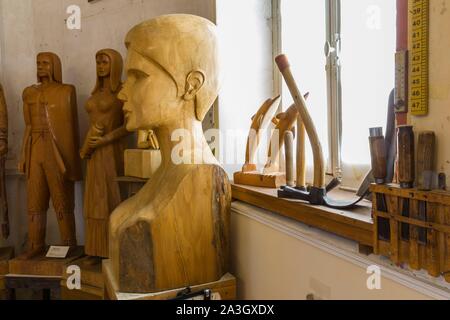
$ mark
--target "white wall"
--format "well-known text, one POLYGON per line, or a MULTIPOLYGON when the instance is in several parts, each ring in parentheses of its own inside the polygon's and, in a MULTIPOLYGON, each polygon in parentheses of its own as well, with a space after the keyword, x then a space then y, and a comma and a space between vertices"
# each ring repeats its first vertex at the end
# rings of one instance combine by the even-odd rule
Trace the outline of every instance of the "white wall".
POLYGON ((235 201, 232 206, 232 271, 237 280, 238 298, 248 300, 284 299, 293 300, 305 300, 311 293, 316 299, 331 300, 359 300, 398 299, 402 300, 419 299, 450 299, 450 285, 443 280, 431 278, 424 272, 413 272, 390 266, 388 262, 373 255, 369 257, 358 254, 356 243, 302 224, 258 208, 235 201), (371 290, 367 289, 367 266, 378 265, 381 271, 381 290, 371 290))
POLYGON ((432 130, 436 132, 437 146, 437 172, 444 172, 447 176, 447 186, 450 186, 450 140, 449 136, 450 118, 450 58, 449 54, 450 48, 450 39, 449 35, 450 25, 450 0, 443 0, 441 1, 430 1, 430 79, 430 88, 429 111, 428 116, 422 117, 409 116, 408 122, 414 126, 416 132, 432 130))
POLYGON ((221 42, 223 84, 219 99, 219 124, 222 135, 220 147, 220 154, 223 166, 230 176, 236 171, 240 170, 245 159, 245 145, 252 117, 264 101, 273 96, 272 21, 271 0, 217 0, 217 21, 221 42), (228 130, 237 133, 241 133, 241 139, 232 140, 231 136, 224 137, 228 130), (239 141, 239 144, 232 145, 234 141, 239 141))
MULTIPOLYGON (((9 194, 9 198, 12 234, 7 244, 14 244, 18 250, 24 242, 27 228, 26 223, 26 202, 25 181, 14 173, 18 158, 24 126, 23 121, 21 96, 24 88, 36 82, 35 59, 37 53, 41 51, 53 51, 59 55, 63 64, 63 81, 75 85, 77 89, 81 138, 85 135, 88 123, 87 115, 84 110, 84 105, 95 83, 95 54, 99 49, 108 48, 116 49, 125 56, 126 52, 123 41, 128 30, 137 23, 159 15, 173 13, 189 13, 215 20, 215 0, 99 0, 93 3, 83 0, 0 0, 0 80, 5 89, 10 121, 8 166, 10 174, 7 187, 9 194), (82 30, 68 30, 65 23, 67 6, 76 4, 81 8, 82 18, 82 30)), ((83 243, 82 188, 78 183, 76 193, 76 208, 78 239, 83 243)), ((48 243, 58 243, 59 234, 53 212, 49 212, 48 243)), ((0 241, 0 245, 6 244, 0 241)))

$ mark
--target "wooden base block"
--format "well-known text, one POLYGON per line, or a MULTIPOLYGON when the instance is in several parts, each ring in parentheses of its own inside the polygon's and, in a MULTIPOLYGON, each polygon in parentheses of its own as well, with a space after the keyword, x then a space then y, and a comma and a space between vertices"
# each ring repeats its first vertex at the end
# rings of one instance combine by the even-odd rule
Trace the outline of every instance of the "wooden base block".
POLYGON ((76 289, 72 290, 68 289, 66 285, 66 280, 61 280, 61 299, 71 301, 88 301, 103 300, 104 288, 99 288, 93 287, 83 284, 82 283, 80 291, 76 289))
POLYGON ((125 158, 124 162, 125 168, 125 176, 138 178, 145 179, 149 179, 157 170, 161 165, 162 158, 160 150, 148 150, 134 149, 130 149, 125 151, 125 158))
POLYGON ((7 289, 6 291, 4 276, 0 276, 0 300, 6 300, 7 298, 7 289))
POLYGON ((20 275, 47 276, 52 277, 62 277, 66 270, 66 266, 73 261, 78 259, 84 255, 84 248, 82 247, 71 248, 68 255, 65 259, 45 258, 46 252, 33 258, 28 260, 14 259, 9 261, 9 274, 20 275))
POLYGON ((76 265, 80 267, 81 277, 81 288, 71 290, 67 288, 67 280, 70 275, 63 273, 63 278, 61 281, 61 298, 64 300, 103 300, 104 284, 104 280, 102 272, 102 262, 92 265, 88 263, 89 257, 83 257, 72 262, 68 265, 76 265))
MULTIPOLYGON (((136 294, 122 293, 118 291, 118 287, 116 279, 113 276, 109 260, 103 260, 103 273, 105 284, 105 299, 114 300, 168 300, 176 298, 177 294, 186 288, 183 288, 161 292, 148 294, 136 294)), ((219 294, 222 300, 236 300, 236 278, 230 274, 226 274, 221 280, 206 284, 191 287, 192 292, 196 292, 208 289, 212 290, 212 293, 219 294)))
POLYGON ((5 247, 7 248, 0 248, 0 277, 9 273, 9 260, 11 260, 14 256, 14 249, 10 247, 5 247))
POLYGON ((286 184, 286 177, 285 173, 278 173, 264 174, 257 172, 235 172, 234 175, 234 183, 240 185, 244 185, 257 187, 270 188, 278 188, 286 184))

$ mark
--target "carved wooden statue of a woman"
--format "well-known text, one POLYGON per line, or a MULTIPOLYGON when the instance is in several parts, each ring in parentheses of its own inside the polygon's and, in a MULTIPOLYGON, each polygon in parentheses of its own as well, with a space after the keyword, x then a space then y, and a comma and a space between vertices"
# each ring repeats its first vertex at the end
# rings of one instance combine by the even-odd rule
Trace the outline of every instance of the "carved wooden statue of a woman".
POLYGON ((110 228, 110 261, 104 264, 107 277, 116 283, 120 292, 143 293, 157 292, 217 281, 228 271, 229 253, 229 219, 231 196, 231 188, 227 176, 212 153, 203 134, 202 121, 218 95, 219 81, 218 44, 215 25, 205 19, 195 16, 178 14, 159 17, 136 26, 128 34, 126 41, 128 52, 126 68, 128 78, 118 96, 124 103, 127 130, 154 130, 161 149, 162 159, 161 166, 139 193, 118 206, 111 215, 110 228), (178 153, 179 141, 172 136, 180 131, 184 133, 182 150, 178 153), (184 160, 179 162, 178 156, 184 160))
POLYGON ((97 74, 97 82, 91 96, 87 102, 86 107, 90 120, 90 129, 85 139, 84 145, 80 153, 82 158, 87 160, 87 169, 85 183, 84 205, 85 227, 85 253, 92 257, 108 257, 108 233, 109 217, 112 212, 121 202, 120 190, 115 178, 123 172, 123 155, 126 145, 125 138, 129 133, 125 128, 122 108, 123 104, 117 97, 117 93, 122 89, 121 77, 123 68, 123 61, 121 56, 117 51, 110 49, 103 49, 96 54, 97 74))

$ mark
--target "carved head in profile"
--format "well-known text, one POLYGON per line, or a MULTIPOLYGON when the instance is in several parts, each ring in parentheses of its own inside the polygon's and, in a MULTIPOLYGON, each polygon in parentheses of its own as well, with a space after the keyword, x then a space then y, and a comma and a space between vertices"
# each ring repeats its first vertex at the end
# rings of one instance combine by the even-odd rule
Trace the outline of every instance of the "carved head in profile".
POLYGON ((111 49, 102 49, 96 53, 97 79, 96 85, 92 93, 93 94, 97 92, 100 89, 102 80, 105 78, 110 78, 110 92, 115 93, 120 89, 122 84, 121 80, 123 68, 123 60, 121 54, 115 50, 111 49))
POLYGON ((128 33, 125 43, 128 50, 126 65, 127 79, 118 97, 124 101, 124 109, 128 130, 133 131, 139 129, 153 129, 166 125, 175 125, 182 119, 191 119, 201 122, 217 97, 219 88, 219 72, 218 49, 215 25, 206 19, 191 15, 177 14, 163 16, 147 21, 136 26, 128 33))
POLYGON ((62 83, 62 67, 60 58, 54 53, 50 52, 42 52, 37 55, 37 61, 36 59, 37 67, 37 75, 38 83, 42 83, 44 78, 48 78, 49 82, 62 83))

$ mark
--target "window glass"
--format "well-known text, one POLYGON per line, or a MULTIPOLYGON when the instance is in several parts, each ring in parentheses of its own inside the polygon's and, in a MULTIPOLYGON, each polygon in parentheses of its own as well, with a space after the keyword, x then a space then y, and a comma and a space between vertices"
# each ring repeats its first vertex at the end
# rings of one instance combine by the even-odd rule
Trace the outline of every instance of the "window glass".
MULTIPOLYGON (((324 46, 326 39, 326 14, 325 1, 297 0, 281 0, 282 28, 282 50, 288 57, 291 63, 292 71, 300 90, 303 94, 310 92, 307 102, 308 109, 316 127, 322 146, 325 159, 328 158, 327 81, 325 68, 326 66, 326 60, 324 52, 324 46)), ((294 102, 285 83, 283 80, 283 105, 285 110, 294 102)), ((310 168, 313 164, 312 152, 307 142, 307 162, 310 168)))
POLYGON ((370 127, 385 127, 386 123, 388 101, 391 90, 394 88, 395 78, 396 1, 388 0, 341 0, 341 28, 342 50, 340 56, 341 63, 342 107, 342 135, 342 161, 346 164, 370 164, 368 137, 370 127))

